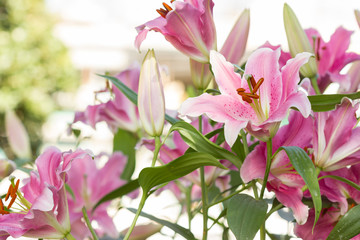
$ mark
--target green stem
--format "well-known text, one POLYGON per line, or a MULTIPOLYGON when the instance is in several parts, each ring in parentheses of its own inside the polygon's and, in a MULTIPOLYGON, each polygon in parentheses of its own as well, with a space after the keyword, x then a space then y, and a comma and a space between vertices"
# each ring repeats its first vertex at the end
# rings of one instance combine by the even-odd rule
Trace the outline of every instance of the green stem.
POLYGON ((272 140, 271 138, 266 142, 267 146, 267 153, 266 164, 266 168, 264 176, 263 183, 260 194, 260 199, 263 199, 264 193, 267 183, 268 175, 269 177, 270 170, 272 159, 272 140))
POLYGON ((317 76, 313 76, 315 77, 310 78, 311 83, 314 90, 317 95, 321 95, 321 92, 317 83, 317 76))
POLYGON ((85 206, 83 206, 82 211, 86 224, 90 231, 94 240, 98 240, 98 238, 92 226, 88 216, 87 214, 87 210, 86 210, 85 206))
POLYGON ((192 187, 193 185, 191 184, 190 186, 186 188, 185 192, 186 196, 186 204, 188 219, 188 226, 189 224, 188 228, 190 232, 191 230, 191 223, 192 219, 191 206, 191 193, 192 187))
MULTIPOLYGON (((271 138, 266 142, 267 146, 267 151, 266 166, 263 183, 260 194, 260 199, 263 199, 265 190, 267 183, 268 176, 269 176, 272 159, 272 140, 271 138)), ((265 222, 261 225, 260 230, 260 238, 261 240, 265 240, 266 238, 266 233, 265 222)))
POLYGON ((266 216, 265 220, 269 218, 271 214, 275 212, 284 207, 284 205, 280 204, 278 204, 278 205, 270 210, 266 215, 266 216))
POLYGON ((204 167, 201 167, 200 170, 201 185, 202 193, 202 200, 203 218, 203 240, 206 240, 207 238, 207 234, 208 228, 207 230, 208 213, 208 209, 207 188, 205 180, 204 167))
POLYGON ((125 236, 123 240, 128 240, 136 224, 138 218, 144 206, 145 202, 147 198, 147 194, 145 193, 143 193, 142 197, 140 202, 136 213, 132 223, 125 236))
MULTIPOLYGON (((244 151, 245 155, 245 159, 246 157, 249 153, 249 149, 246 137, 246 132, 245 134, 244 130, 242 130, 240 131, 243 144, 244 151)), ((256 180, 252 180, 251 184, 253 191, 255 199, 258 199, 259 198, 256 184, 256 180)))
POLYGON ((151 167, 154 167, 159 153, 159 151, 162 145, 160 139, 159 135, 158 137, 157 135, 155 138, 155 148, 153 157, 151 167))
POLYGON ((220 203, 225 201, 231 198, 235 195, 236 195, 241 192, 249 188, 251 186, 249 185, 247 186, 246 186, 242 188, 241 189, 234 192, 223 198, 222 199, 215 202, 209 204, 208 207, 209 208, 220 203))
POLYGON ((72 236, 70 232, 66 235, 65 234, 65 239, 70 240, 76 240, 75 237, 72 236))

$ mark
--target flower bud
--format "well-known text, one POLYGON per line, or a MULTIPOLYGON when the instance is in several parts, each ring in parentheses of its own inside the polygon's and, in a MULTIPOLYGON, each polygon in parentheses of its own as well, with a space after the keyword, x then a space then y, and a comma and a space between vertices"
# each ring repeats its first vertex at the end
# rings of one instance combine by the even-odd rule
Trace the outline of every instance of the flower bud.
POLYGON ((356 20, 360 28, 360 11, 356 9, 355 11, 354 9, 354 15, 355 13, 356 20))
POLYGON ((210 67, 209 64, 205 63, 201 63, 196 61, 192 59, 190 59, 190 63, 191 77, 192 80, 194 85, 197 89, 204 90, 206 89, 213 78, 213 76, 209 68, 210 67))
POLYGON ((144 129, 149 135, 154 137, 162 134, 165 118, 165 104, 164 95, 160 71, 159 66, 156 60, 154 51, 153 49, 148 51, 143 61, 140 73, 138 95, 138 103, 139 115, 144 129))
POLYGON ((13 111, 7 111, 5 117, 5 124, 6 132, 9 144, 14 153, 20 158, 29 158, 31 157, 31 153, 30 142, 28 134, 24 126, 20 120, 13 111))
MULTIPOLYGON (((288 4, 285 3, 283 10, 284 24, 288 42, 290 52, 293 58, 299 53, 305 52, 314 53, 314 51, 308 39, 306 34, 300 24, 295 14, 288 4)), ((301 74, 305 77, 312 78, 317 74, 317 67, 316 63, 315 58, 310 58, 307 64, 303 65, 300 70, 301 74)))
POLYGON ((241 14, 234 25, 223 46, 220 52, 228 61, 235 64, 239 64, 241 59, 245 52, 248 37, 250 24, 250 9, 245 9, 241 14))
POLYGON ((0 180, 8 176, 15 170, 16 166, 16 165, 13 161, 6 159, 0 159, 0 180))

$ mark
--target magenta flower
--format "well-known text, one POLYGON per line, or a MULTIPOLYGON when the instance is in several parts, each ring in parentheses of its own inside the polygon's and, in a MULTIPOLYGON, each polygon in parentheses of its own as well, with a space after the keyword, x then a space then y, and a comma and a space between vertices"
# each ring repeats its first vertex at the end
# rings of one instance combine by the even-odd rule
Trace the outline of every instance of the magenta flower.
MULTIPOLYGON (((8 211, 1 207, 0 226, 0 239, 7 239, 8 236, 17 237, 22 236, 36 238, 50 238, 61 239, 65 238, 74 239, 70 233, 71 229, 68 210, 68 205, 66 195, 65 184, 67 177, 67 173, 73 160, 86 158, 91 159, 91 156, 86 152, 79 150, 72 152, 66 152, 62 153, 57 149, 53 147, 48 149, 36 159, 36 164, 38 171, 32 171, 29 178, 24 181, 25 185, 18 191, 19 180, 11 185, 9 189, 11 200, 7 206, 8 211), (12 207, 16 205, 19 207, 12 207), (11 204, 15 201, 14 205, 11 204)), ((10 200, 5 198, 4 200, 10 200)))
POLYGON ((87 209, 89 217, 91 221, 95 220, 98 224, 99 228, 95 229, 98 234, 101 235, 106 234, 114 238, 117 237, 118 233, 113 222, 113 221, 107 212, 107 207, 109 206, 110 202, 102 204, 93 211, 92 210, 96 203, 104 196, 108 193, 126 183, 125 181, 120 179, 121 174, 126 164, 126 156, 119 152, 115 152, 108 160, 104 167, 100 168, 96 167, 96 160, 100 160, 101 155, 94 159, 88 158, 79 159, 71 164, 71 168, 68 173, 69 178, 68 183, 74 193, 74 197, 68 193, 68 197, 70 220, 72 227, 72 234, 77 239, 84 239, 87 237, 91 237, 91 233, 82 220, 83 215, 82 210, 83 206, 87 209))
POLYGON ((341 93, 352 93, 357 92, 360 86, 360 61, 357 61, 353 63, 352 64, 346 75, 347 81, 348 81, 346 85, 346 86, 341 85, 338 92, 341 93))
MULTIPOLYGON (((114 95, 114 99, 107 102, 95 105, 89 106, 87 108, 84 112, 76 112, 75 114, 74 123, 80 121, 84 123, 89 125, 95 129, 97 122, 105 121, 113 132, 116 132, 118 128, 134 132, 139 128, 140 124, 137 107, 115 86, 112 86, 111 91, 114 95)), ((140 67, 136 65, 116 75, 118 79, 134 91, 137 92, 138 90, 140 67)))
POLYGON ((290 107, 296 107, 305 117, 309 116, 311 107, 309 101, 304 92, 298 90, 299 74, 299 68, 308 61, 310 54, 306 53, 299 54, 294 58, 288 61, 286 65, 280 69, 279 65, 280 49, 274 51, 267 48, 262 48, 255 51, 248 59, 243 77, 234 72, 234 68, 232 64, 226 61, 222 55, 214 51, 211 52, 210 61, 215 78, 220 90, 221 94, 215 96, 205 93, 198 97, 188 99, 183 103, 179 112, 184 115, 195 117, 205 113, 211 119, 218 122, 225 123, 224 128, 226 142, 231 146, 236 140, 241 129, 246 128, 251 134, 264 141, 274 136, 279 126, 280 121, 285 118, 290 107), (246 78, 250 78, 249 85, 246 78))
POLYGON ((352 34, 352 31, 349 31, 339 26, 331 37, 329 42, 324 42, 317 30, 313 29, 309 29, 305 30, 309 40, 314 50, 317 64, 318 68, 318 73, 319 77, 317 81, 320 89, 322 93, 331 82, 335 82, 339 83, 342 88, 347 89, 350 87, 350 81, 347 75, 340 74, 340 71, 348 64, 356 60, 360 60, 360 55, 350 52, 351 53, 346 52, 349 46, 350 42, 350 38, 352 34))
POLYGON ((165 9, 161 9, 157 10, 161 16, 137 27, 138 34, 135 41, 135 46, 139 49, 142 42, 146 37, 147 33, 151 30, 161 33, 176 49, 193 59, 200 62, 209 62, 209 51, 212 49, 216 49, 216 32, 213 20, 213 15, 212 10, 214 5, 212 0, 187 0, 185 1, 172 1, 172 7, 165 3, 163 4, 165 9))
POLYGON ((359 105, 358 103, 354 104, 348 99, 344 98, 342 102, 335 110, 327 112, 320 112, 315 114, 315 122, 313 143, 314 151, 314 164, 323 171, 332 171, 354 164, 360 163, 360 128, 356 127, 357 121, 355 113, 359 105))
MULTIPOLYGON (((313 226, 315 217, 315 210, 311 208, 308 220, 304 225, 300 225, 296 224, 294 231, 296 236, 302 239, 311 240, 325 240, 328 236, 336 224, 342 216, 339 209, 333 206, 329 208, 323 209, 320 215, 321 216, 317 222, 313 230, 313 226)), ((350 239, 353 240, 360 240, 360 234, 350 239)))
MULTIPOLYGON (((267 190, 275 192, 277 198, 283 205, 292 209, 295 218, 298 223, 301 224, 305 223, 308 215, 308 207, 302 203, 303 193, 301 189, 304 185, 304 182, 302 178, 293 168, 285 152, 281 150, 274 158, 271 165, 269 178, 267 184, 267 190)), ((297 146, 305 149, 310 146, 312 135, 311 131, 312 127, 312 119, 310 118, 305 119, 300 113, 295 111, 290 114, 289 120, 289 124, 281 127, 273 139, 273 153, 281 146, 297 146)), ((264 176, 266 165, 266 156, 267 154, 266 143, 262 142, 247 156, 240 170, 240 175, 244 182, 248 182, 254 179, 262 179, 264 176)))

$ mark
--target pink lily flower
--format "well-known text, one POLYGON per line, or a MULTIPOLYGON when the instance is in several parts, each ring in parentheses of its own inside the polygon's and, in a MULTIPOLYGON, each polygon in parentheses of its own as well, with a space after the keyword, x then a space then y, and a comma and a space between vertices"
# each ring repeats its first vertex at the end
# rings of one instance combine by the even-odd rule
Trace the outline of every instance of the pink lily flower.
POLYGON ((234 68, 232 64, 226 61, 224 57, 219 53, 211 50, 210 57, 210 61, 215 78, 220 90, 221 94, 215 96, 205 93, 198 97, 188 99, 184 102, 179 110, 180 114, 195 117, 199 116, 205 113, 210 119, 224 124, 224 129, 226 142, 232 147, 241 129, 245 128, 250 133, 264 142, 275 135, 280 123, 286 116, 290 107, 296 107, 302 113, 304 117, 308 117, 311 109, 310 103, 304 92, 298 90, 299 74, 299 70, 302 65, 308 61, 310 54, 306 53, 299 54, 294 58, 288 61, 286 65, 280 69, 279 65, 280 49, 274 51, 268 48, 262 48, 255 51, 248 59, 243 77, 234 72, 234 68), (250 78, 249 83, 246 78, 250 78))
POLYGON ((350 87, 350 81, 347 75, 340 74, 340 71, 348 64, 356 60, 360 60, 360 55, 352 52, 349 53, 345 51, 348 49, 350 42, 350 38, 353 32, 347 30, 342 27, 338 27, 334 33, 331 37, 329 42, 324 42, 317 30, 311 28, 306 30, 305 31, 312 46, 314 50, 317 64, 318 68, 318 73, 319 77, 317 81, 320 89, 322 93, 331 82, 335 82, 339 83, 342 88, 347 89, 350 87))
POLYGON ((7 239, 8 236, 17 237, 23 236, 35 238, 74 239, 70 233, 71 229, 68 210, 68 205, 66 196, 65 183, 67 179, 67 173, 73 160, 87 158, 91 161, 91 157, 87 152, 80 150, 61 153, 57 148, 50 147, 36 159, 37 171, 32 171, 29 178, 24 181, 25 185, 18 191, 19 180, 10 186, 9 191, 11 197, 11 201, 7 206, 7 210, 1 207, 0 224, 0 239, 7 239), (18 207, 13 207, 11 202, 15 202, 18 207))
MULTIPOLYGON (((308 207, 302 203, 303 193, 301 189, 305 184, 302 178, 293 168, 285 152, 281 150, 274 158, 271 165, 267 186, 267 190, 275 192, 277 198, 283 205, 292 209, 295 218, 298 223, 301 224, 305 223, 308 215, 308 207)), ((311 131, 312 125, 312 119, 310 118, 305 119, 299 112, 291 112, 289 119, 289 124, 281 127, 273 139, 273 153, 281 146, 297 146, 305 149, 310 146, 312 135, 311 131)), ((244 182, 248 182, 254 179, 263 179, 266 167, 266 158, 267 152, 266 147, 266 143, 261 142, 246 158, 240 170, 240 175, 244 182)))
MULTIPOLYGON (((304 225, 300 225, 296 224, 294 231, 296 236, 302 239, 311 240, 325 240, 328 236, 336 224, 342 216, 339 209, 333 206, 327 209, 323 209, 313 231, 313 226, 315 217, 315 213, 314 208, 310 210, 308 221, 304 225)), ((350 239, 353 240, 360 240, 360 234, 350 239)))
MULTIPOLYGON (((123 129, 133 132, 136 132, 140 125, 139 117, 137 108, 116 86, 112 86, 111 91, 114 95, 114 99, 107 102, 95 105, 89 106, 87 108, 84 112, 76 112, 73 123, 80 121, 84 123, 89 125, 95 129, 98 122, 105 121, 113 132, 117 132, 118 128, 123 129)), ((138 91, 140 68, 138 65, 136 65, 120 73, 115 76, 117 78, 131 89, 136 92, 138 91)))
POLYGON ((216 49, 216 32, 213 20, 213 4, 212 0, 194 0, 176 1, 172 0, 171 2, 172 7, 165 3, 163 3, 165 9, 159 9, 157 10, 160 15, 161 16, 135 28, 137 29, 138 34, 135 40, 135 45, 138 50, 141 44, 146 37, 147 33, 152 30, 161 33, 176 49, 193 59, 200 62, 209 62, 209 51, 212 49, 216 49))
POLYGON ((313 143, 314 153, 314 164, 323 171, 332 171, 354 164, 360 163, 360 128, 356 127, 357 121, 355 113, 358 108, 359 104, 351 102, 349 99, 344 98, 342 102, 335 110, 327 112, 320 112, 315 114, 315 122, 313 143))
POLYGON ((346 75, 348 79, 349 86, 345 86, 341 85, 338 92, 341 93, 353 93, 358 91, 360 84, 360 61, 357 61, 353 63, 352 64, 346 75), (347 87, 349 88, 344 88, 347 87))
POLYGON ((273 45, 269 43, 271 42, 266 41, 263 45, 258 48, 269 48, 273 50, 276 50, 280 48, 281 54, 279 60, 279 64, 280 68, 281 68, 286 65, 287 61, 291 59, 291 54, 282 50, 280 45, 273 45))
POLYGON ((104 196, 108 193, 126 183, 127 182, 119 178, 126 164, 126 157, 120 152, 115 152, 109 159, 105 165, 101 168, 96 167, 96 160, 100 160, 101 155, 95 158, 95 160, 88 158, 79 159, 71 164, 71 168, 68 172, 69 179, 67 183, 73 191, 74 197, 69 193, 67 194, 69 206, 70 221, 72 226, 72 234, 77 239, 84 239, 87 237, 91 237, 91 233, 82 220, 83 215, 82 210, 84 206, 87 210, 90 221, 95 220, 100 227, 94 230, 101 236, 105 234, 114 238, 117 238, 118 233, 112 219, 107 212, 107 208, 110 204, 110 202, 102 204, 93 211, 92 210, 96 203, 104 196))

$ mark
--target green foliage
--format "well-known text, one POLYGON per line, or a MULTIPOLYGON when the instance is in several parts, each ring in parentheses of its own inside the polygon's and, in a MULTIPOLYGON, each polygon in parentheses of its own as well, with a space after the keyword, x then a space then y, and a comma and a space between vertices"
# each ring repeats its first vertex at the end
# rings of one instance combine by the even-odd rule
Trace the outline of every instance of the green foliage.
POLYGON ((231 230, 235 235, 236 239, 241 240, 250 240, 254 238, 261 225, 264 223, 268 206, 264 200, 256 200, 250 196, 245 194, 239 194, 231 198, 228 208, 227 214, 229 226, 231 230))
MULTIPOLYGON (((0 126, 3 126, 4 112, 8 109, 15 109, 17 114, 23 122, 29 132, 33 149, 36 149, 40 141, 40 133, 41 125, 48 114, 58 107, 53 95, 56 91, 64 91, 73 90, 77 85, 78 79, 78 75, 72 66, 65 47, 59 40, 54 37, 53 32, 54 21, 46 12, 43 0, 0 0, 0 103, 0 126)), ((5 133, 0 131, 2 137, 5 133)))

